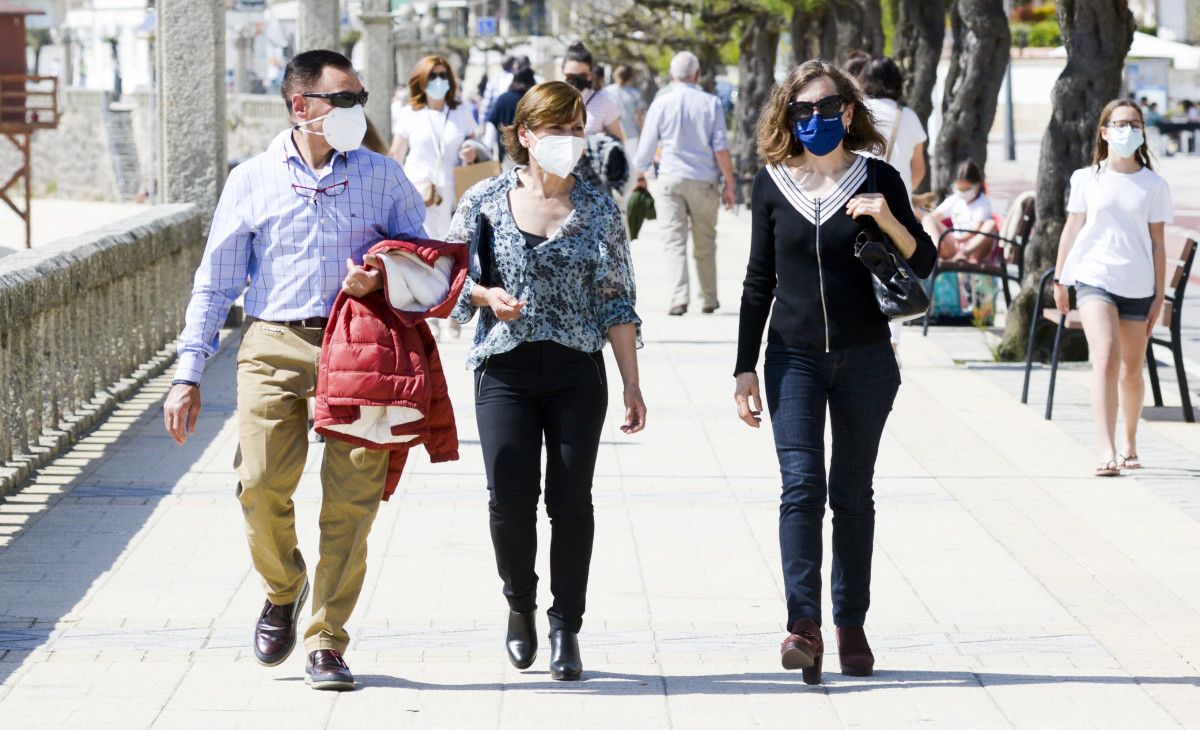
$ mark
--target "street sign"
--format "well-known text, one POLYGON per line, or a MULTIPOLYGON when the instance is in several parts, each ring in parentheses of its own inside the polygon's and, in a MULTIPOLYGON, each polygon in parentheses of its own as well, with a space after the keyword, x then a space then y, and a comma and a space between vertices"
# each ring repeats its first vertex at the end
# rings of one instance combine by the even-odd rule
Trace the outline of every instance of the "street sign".
POLYGON ((494 36, 497 32, 497 19, 494 17, 481 17, 477 19, 477 34, 480 36, 494 36))

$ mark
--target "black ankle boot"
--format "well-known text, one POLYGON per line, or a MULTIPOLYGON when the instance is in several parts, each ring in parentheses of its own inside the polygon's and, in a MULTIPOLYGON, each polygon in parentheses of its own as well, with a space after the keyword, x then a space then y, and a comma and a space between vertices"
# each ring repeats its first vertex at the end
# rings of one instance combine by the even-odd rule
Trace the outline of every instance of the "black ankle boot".
POLYGON ((557 680, 572 681, 580 679, 582 672, 582 663, 580 655, 577 634, 564 629, 560 629, 551 632, 549 636, 551 653, 550 672, 552 679, 557 680))
POLYGON ((509 611, 506 648, 510 662, 518 669, 524 670, 531 666, 535 659, 537 651, 537 645, 535 621, 536 611, 523 612, 509 611))

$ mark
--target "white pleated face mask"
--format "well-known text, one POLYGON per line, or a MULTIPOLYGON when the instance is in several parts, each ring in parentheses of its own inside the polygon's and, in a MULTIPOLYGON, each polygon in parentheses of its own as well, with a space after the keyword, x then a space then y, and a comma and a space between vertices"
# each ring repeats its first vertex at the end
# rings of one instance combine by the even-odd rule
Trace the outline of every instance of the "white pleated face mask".
POLYGON ((1109 128, 1107 134, 1107 140, 1110 152, 1121 158, 1132 158, 1144 142, 1144 136, 1141 130, 1130 127, 1122 128, 1109 128))
POLYGON ((543 169, 552 174, 562 178, 567 178, 578 162, 586 147, 586 141, 580 137, 560 135, 537 138, 530 150, 532 156, 543 169))
POLYGON ((328 114, 294 125, 295 128, 304 133, 324 136, 331 147, 341 152, 348 152, 359 148, 367 130, 367 124, 363 107, 357 104, 349 108, 334 107, 328 114), (303 127, 324 119, 323 132, 316 132, 303 127))

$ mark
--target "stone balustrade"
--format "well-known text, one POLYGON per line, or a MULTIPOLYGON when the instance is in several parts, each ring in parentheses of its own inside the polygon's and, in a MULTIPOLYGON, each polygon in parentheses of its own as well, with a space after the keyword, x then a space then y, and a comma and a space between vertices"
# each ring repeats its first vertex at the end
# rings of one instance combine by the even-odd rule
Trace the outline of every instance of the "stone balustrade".
POLYGON ((102 417, 123 395, 168 365, 174 356, 173 341, 180 331, 194 273, 204 246, 203 212, 194 205, 166 205, 150 208, 138 216, 54 244, 0 258, 0 496, 11 490, 47 459, 102 417))

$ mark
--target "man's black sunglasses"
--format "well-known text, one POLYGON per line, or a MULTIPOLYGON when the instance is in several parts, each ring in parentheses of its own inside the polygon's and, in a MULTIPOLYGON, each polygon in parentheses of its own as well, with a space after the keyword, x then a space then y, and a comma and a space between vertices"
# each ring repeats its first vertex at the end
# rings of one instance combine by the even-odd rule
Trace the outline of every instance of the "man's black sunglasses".
POLYGON ((792 121, 805 121, 811 118, 815 112, 824 118, 836 117, 844 111, 845 103, 844 99, 838 95, 831 95, 814 102, 795 101, 788 104, 787 108, 792 121))
POLYGON ((340 108, 351 108, 357 104, 365 106, 368 99, 368 92, 364 90, 360 92, 343 91, 319 93, 301 93, 302 96, 308 98, 318 98, 325 99, 334 106, 340 108))

